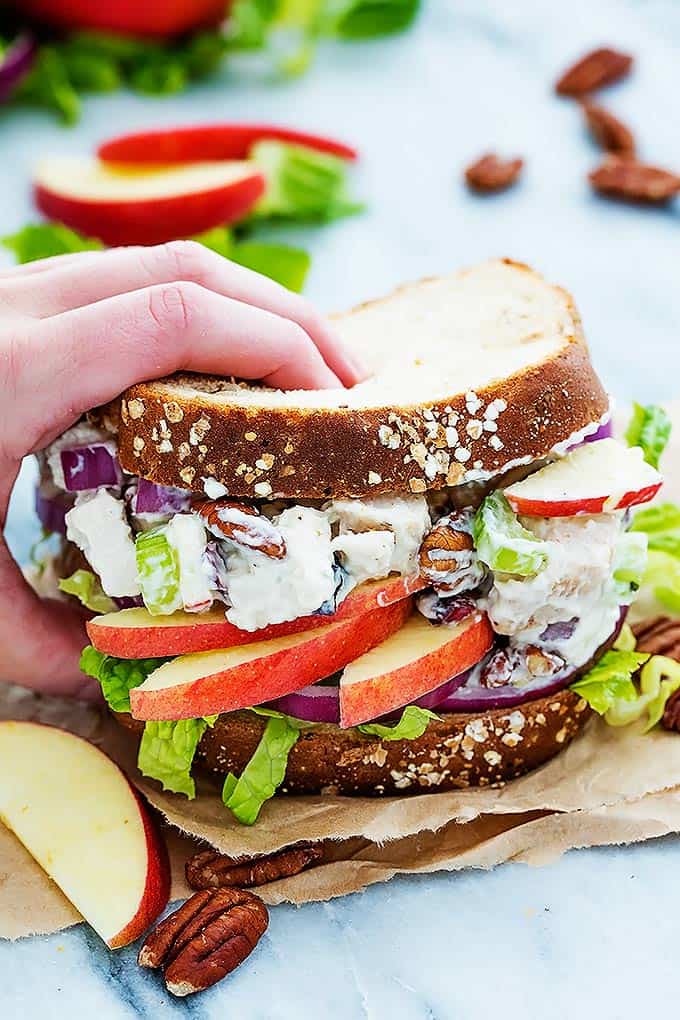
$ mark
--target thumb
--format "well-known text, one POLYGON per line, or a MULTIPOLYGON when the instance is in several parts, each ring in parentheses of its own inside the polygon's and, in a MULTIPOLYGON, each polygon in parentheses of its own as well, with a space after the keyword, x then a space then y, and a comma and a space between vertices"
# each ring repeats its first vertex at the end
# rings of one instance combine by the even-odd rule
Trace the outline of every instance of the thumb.
MULTIPOLYGON (((79 671, 79 654, 87 641, 83 617, 76 608, 52 599, 41 599, 29 585, 11 555, 3 536, 0 540, 0 679, 48 694, 91 698, 99 694, 98 685, 79 671)), ((0 492, 0 521, 4 525, 12 482, 16 474, 16 470, 0 473, 4 483, 0 492)))

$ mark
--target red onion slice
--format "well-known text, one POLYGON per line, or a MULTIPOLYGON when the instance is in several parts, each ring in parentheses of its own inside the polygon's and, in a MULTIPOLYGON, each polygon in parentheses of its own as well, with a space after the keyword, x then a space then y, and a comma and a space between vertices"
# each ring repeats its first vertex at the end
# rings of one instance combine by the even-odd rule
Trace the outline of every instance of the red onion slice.
POLYGON ((32 68, 37 52, 37 45, 35 39, 27 34, 21 34, 13 43, 5 53, 0 62, 0 103, 8 100, 15 89, 32 68))
POLYGON ((48 497, 43 495, 38 488, 35 495, 35 507, 37 515, 45 531, 65 535, 66 531, 65 515, 71 508, 73 501, 61 496, 48 497))
POLYGON ((137 514, 146 513, 154 513, 165 514, 186 512, 191 506, 191 493, 185 490, 156 484, 140 477, 132 506, 133 513, 137 514))
POLYGON ((298 691, 284 696, 270 703, 271 707, 288 715, 305 721, 319 723, 339 723, 339 687, 314 684, 304 687, 298 691))
POLYGON ((64 479, 64 486, 67 491, 74 492, 96 489, 102 486, 119 486, 122 481, 122 473, 115 453, 110 444, 99 443, 61 450, 59 455, 64 479))

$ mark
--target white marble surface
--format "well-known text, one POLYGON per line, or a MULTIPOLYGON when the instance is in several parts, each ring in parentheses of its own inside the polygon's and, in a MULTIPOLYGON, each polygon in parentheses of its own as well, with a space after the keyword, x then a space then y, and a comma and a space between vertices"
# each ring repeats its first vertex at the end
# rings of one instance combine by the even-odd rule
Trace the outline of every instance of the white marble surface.
MULTIPOLYGON (((645 157, 680 169, 680 135, 676 129, 680 6, 672 0, 572 0, 568 5, 525 0, 503 5, 479 0, 430 0, 416 29, 401 39, 362 46, 327 47, 306 79, 277 87, 233 74, 172 100, 156 101, 129 96, 92 99, 76 131, 65 131, 42 114, 1 117, 0 213, 3 232, 15 229, 31 216, 28 182, 30 164, 46 153, 88 148, 114 130, 216 117, 272 120, 334 133, 358 145, 363 157, 355 188, 371 205, 366 215, 318 231, 286 234, 309 244, 316 258, 307 293, 329 310, 372 296, 399 282, 499 254, 530 262, 575 292, 599 369, 613 391, 625 398, 657 399, 677 396, 679 307, 678 212, 625 208, 593 199, 583 177, 597 158, 573 105, 554 99, 549 88, 557 70, 590 45, 608 43, 631 49, 640 59, 633 79, 608 93, 607 102, 636 128, 645 157), (468 196, 460 184, 461 166, 490 147, 527 157, 522 185, 506 195, 484 200, 468 196)), ((509 864, 493 872, 401 879, 332 904, 273 910, 270 930, 249 963, 218 988, 186 1004, 169 1003, 155 978, 137 971, 132 950, 109 955, 83 926, 66 934, 0 946, 0 1010, 4 1017, 228 1016, 242 1018, 384 1018, 393 1020, 581 1017, 601 1020, 677 1013, 675 950, 680 914, 677 840, 665 839, 634 848, 572 852, 554 865, 536 870, 509 864)), ((25 553, 31 528, 27 481, 17 494, 9 530, 14 549, 25 553)))

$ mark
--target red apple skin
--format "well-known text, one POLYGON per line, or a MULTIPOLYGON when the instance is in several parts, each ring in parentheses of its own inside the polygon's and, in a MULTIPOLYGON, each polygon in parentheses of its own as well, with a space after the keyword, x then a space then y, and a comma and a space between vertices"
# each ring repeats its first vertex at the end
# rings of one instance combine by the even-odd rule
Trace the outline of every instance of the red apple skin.
POLYGON ((89 29, 152 38, 163 38, 219 23, 225 16, 230 6, 230 0, 140 0, 42 0, 15 0, 15 6, 21 12, 46 24, 72 29, 89 29))
POLYGON ((241 630, 225 619, 223 611, 218 609, 219 619, 208 619, 206 614, 185 614, 186 623, 179 625, 143 627, 117 627, 114 622, 117 614, 96 617, 86 623, 88 636, 93 646, 102 653, 125 659, 166 657, 237 646, 314 629, 388 606, 405 598, 426 586, 427 582, 421 578, 399 576, 375 583, 366 583, 353 590, 342 603, 338 611, 333 616, 315 615, 277 624, 252 632, 241 630))
POLYGON ((171 881, 170 863, 166 844, 161 834, 157 820, 151 813, 146 803, 138 792, 131 786, 131 790, 137 801, 145 832, 149 865, 144 892, 136 914, 126 926, 107 943, 110 949, 122 948, 139 938, 157 919, 166 907, 169 900, 171 881))
POLYGON ((196 234, 242 218, 253 206, 264 192, 266 184, 264 176, 256 172, 249 176, 221 187, 191 194, 153 199, 122 201, 98 201, 80 200, 71 195, 61 195, 39 184, 34 186, 34 199, 37 206, 46 217, 56 220, 81 233, 98 239, 108 246, 129 245, 153 245, 196 234))
POLYGON ((339 695, 340 707, 340 727, 349 728, 378 718, 411 703, 417 698, 434 689, 448 678, 456 675, 476 664, 493 645, 494 635, 487 617, 483 615, 463 632, 457 641, 404 665, 397 670, 343 687, 341 682, 339 695))
POLYGON ((262 124, 234 124, 200 125, 133 133, 119 136, 101 144, 97 151, 98 158, 108 162, 138 163, 148 165, 170 165, 188 162, 247 159, 254 144, 262 140, 274 140, 296 144, 353 161, 359 156, 354 148, 332 139, 288 128, 262 124))
POLYGON ((201 678, 161 689, 144 691, 141 687, 131 690, 131 713, 134 718, 144 720, 171 720, 204 716, 234 711, 273 700, 334 673, 399 630, 411 612, 412 600, 403 600, 389 606, 317 631, 304 643, 201 678))
MULTIPOLYGON (((506 496, 510 505, 515 512, 526 516, 539 517, 562 517, 589 514, 594 514, 602 512, 609 497, 605 496, 595 497, 591 499, 557 501, 539 500, 529 500, 514 496, 506 490, 506 496)), ((621 509, 645 503, 654 498, 663 483, 659 482, 639 490, 631 491, 624 494, 613 509, 621 509)))

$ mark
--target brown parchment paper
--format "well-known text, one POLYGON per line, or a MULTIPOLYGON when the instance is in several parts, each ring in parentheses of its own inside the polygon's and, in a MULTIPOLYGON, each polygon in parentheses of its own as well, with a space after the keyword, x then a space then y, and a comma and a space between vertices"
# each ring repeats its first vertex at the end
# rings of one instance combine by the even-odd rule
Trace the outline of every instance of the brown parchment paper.
MULTIPOLYGON (((182 898, 189 893, 183 875, 184 862, 203 840, 230 854, 260 854, 305 838, 325 841, 323 865, 258 890, 268 903, 303 903, 343 895, 401 874, 492 867, 509 859, 535 865, 550 863, 570 848, 631 843, 680 831, 680 737, 658 730, 645 736, 634 727, 616 731, 595 719, 563 753, 535 772, 496 790, 488 788, 393 798, 277 797, 265 805, 256 825, 249 828, 238 825, 222 805, 217 789, 199 780, 196 801, 162 792, 159 786, 136 773, 134 745, 128 734, 96 708, 33 695, 15 688, 0 688, 0 718, 34 718, 69 728, 90 739, 110 753, 164 818, 173 876, 172 899, 182 898)), ((11 834, 0 826, 0 939, 59 930, 79 921, 78 914, 11 834)), ((671 409, 676 429, 663 466, 669 478, 662 497, 680 501, 680 404, 671 409)), ((656 608, 647 598, 638 617, 656 608)))

